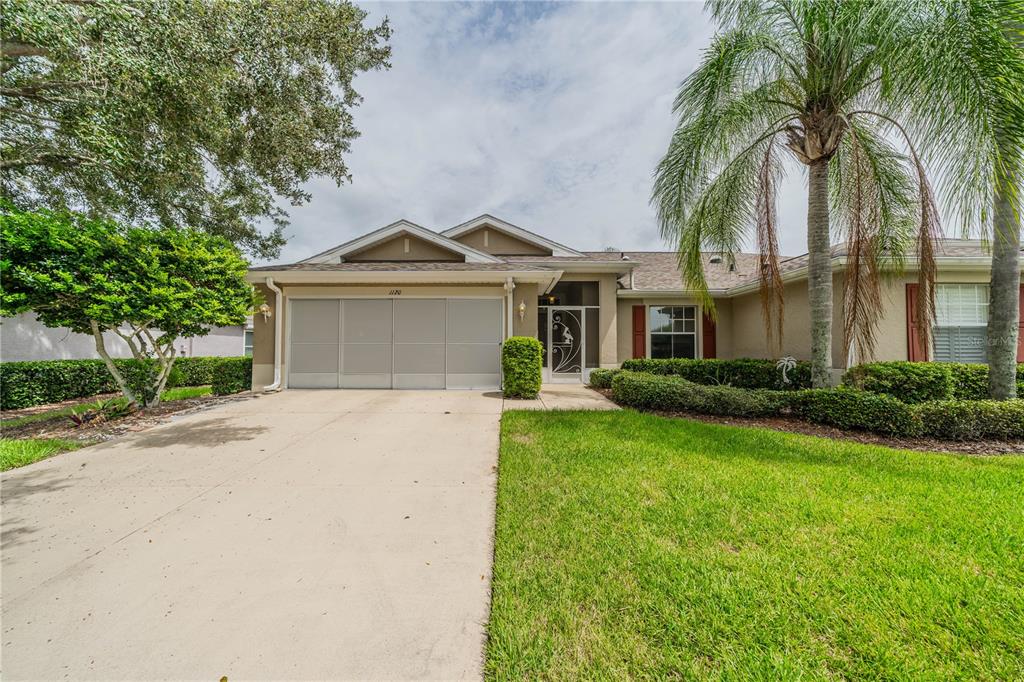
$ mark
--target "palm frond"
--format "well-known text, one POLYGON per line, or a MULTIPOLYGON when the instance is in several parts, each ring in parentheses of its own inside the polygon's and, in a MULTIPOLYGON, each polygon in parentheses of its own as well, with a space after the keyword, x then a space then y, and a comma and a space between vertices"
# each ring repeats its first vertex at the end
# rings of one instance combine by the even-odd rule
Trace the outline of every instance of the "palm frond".
POLYGON ((775 141, 773 137, 768 142, 758 170, 755 210, 756 233, 759 256, 760 296, 763 319, 770 348, 780 349, 783 341, 784 317, 784 299, 779 260, 778 237, 776 214, 778 182, 782 174, 782 165, 777 153, 775 141))
POLYGON ((914 183, 907 166, 908 159, 893 147, 878 128, 853 119, 849 124, 849 133, 831 164, 830 181, 830 199, 836 218, 836 230, 846 240, 847 262, 844 280, 844 344, 847 357, 854 344, 863 357, 874 356, 879 312, 881 308, 881 281, 888 272, 902 272, 904 255, 915 241, 914 183))
MULTIPOLYGON (((714 317, 715 306, 707 286, 702 255, 703 248, 732 256, 740 249, 750 227, 754 222, 753 208, 757 203, 760 173, 766 151, 771 144, 772 136, 767 136, 736 155, 716 176, 704 185, 691 207, 688 200, 667 189, 655 193, 655 204, 661 231, 677 245, 683 282, 696 296, 707 311, 714 317)), ((671 175, 660 178, 667 186, 671 181, 671 175)))

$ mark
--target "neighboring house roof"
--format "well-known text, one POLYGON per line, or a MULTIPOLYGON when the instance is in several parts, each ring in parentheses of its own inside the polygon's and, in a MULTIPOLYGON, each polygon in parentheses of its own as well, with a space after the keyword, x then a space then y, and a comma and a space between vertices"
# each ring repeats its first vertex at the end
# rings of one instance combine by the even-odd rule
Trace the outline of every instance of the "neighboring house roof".
MULTIPOLYGON (((577 251, 488 214, 484 215, 438 233, 406 220, 401 220, 296 263, 251 268, 253 282, 263 275, 291 273, 303 276, 303 281, 322 273, 347 273, 363 282, 374 273, 407 274, 395 278, 408 281, 418 273, 435 281, 449 273, 460 281, 489 274, 492 279, 507 273, 554 285, 564 272, 600 272, 617 274, 621 295, 639 297, 650 294, 684 295, 692 292, 683 284, 676 251, 577 251), (403 234, 410 235, 462 256, 465 261, 347 261, 346 254, 355 254, 403 234), (456 239, 484 226, 503 232, 522 241, 549 251, 552 255, 493 255, 464 244, 456 239)), ((705 274, 712 295, 729 296, 755 290, 759 287, 759 253, 736 253, 731 257, 709 252, 703 255, 705 274)), ((936 242, 936 259, 945 267, 980 267, 989 263, 991 256, 986 244, 979 240, 941 239, 936 242)), ((783 280, 790 281, 806 276, 809 256, 781 257, 780 270, 783 280)), ((847 251, 845 245, 832 246, 833 269, 841 267, 846 263, 847 251)), ((913 270, 916 260, 909 256, 905 264, 913 270)))

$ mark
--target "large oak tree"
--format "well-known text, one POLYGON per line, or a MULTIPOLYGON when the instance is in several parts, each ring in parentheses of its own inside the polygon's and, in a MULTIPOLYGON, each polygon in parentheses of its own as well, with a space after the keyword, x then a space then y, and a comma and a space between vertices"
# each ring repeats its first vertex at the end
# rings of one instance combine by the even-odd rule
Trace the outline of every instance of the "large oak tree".
POLYGON ((4 196, 24 208, 79 208, 96 217, 115 217, 129 222, 195 226, 226 237, 253 254, 269 258, 279 252, 286 215, 276 204, 279 198, 297 205, 309 198, 302 185, 313 175, 327 175, 340 184, 351 179, 343 157, 357 133, 351 111, 361 100, 352 83, 358 72, 388 67, 390 29, 387 22, 367 26, 365 12, 346 0, 266 0, 242 3, 231 0, 0 0, 3 19, 0 50, 0 180, 4 196))

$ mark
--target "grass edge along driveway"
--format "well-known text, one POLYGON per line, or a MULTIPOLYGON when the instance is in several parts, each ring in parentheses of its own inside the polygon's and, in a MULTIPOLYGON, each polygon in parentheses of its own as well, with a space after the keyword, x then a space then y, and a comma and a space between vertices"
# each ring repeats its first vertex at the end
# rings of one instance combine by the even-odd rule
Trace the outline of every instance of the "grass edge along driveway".
POLYGON ((617 679, 630 677, 708 679, 941 678, 1022 679, 1024 669, 1024 458, 960 456, 901 451, 759 429, 731 427, 626 412, 508 412, 502 421, 493 588, 486 667, 489 679, 617 679))

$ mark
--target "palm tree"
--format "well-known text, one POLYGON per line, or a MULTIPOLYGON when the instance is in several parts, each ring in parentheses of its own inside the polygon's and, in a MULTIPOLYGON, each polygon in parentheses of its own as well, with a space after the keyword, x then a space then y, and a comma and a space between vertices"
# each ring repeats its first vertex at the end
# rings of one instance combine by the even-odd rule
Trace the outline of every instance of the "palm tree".
POLYGON ((775 215, 776 191, 789 157, 808 170, 808 283, 810 300, 812 381, 818 387, 830 384, 832 307, 831 240, 834 232, 847 241, 847 267, 844 279, 844 343, 866 356, 873 354, 883 271, 902 269, 906 252, 915 251, 918 263, 918 332, 928 345, 934 310, 934 239, 941 234, 934 196, 912 131, 927 129, 928 112, 911 104, 912 95, 933 68, 920 26, 928 3, 879 0, 709 0, 706 6, 721 28, 697 69, 682 84, 674 105, 679 120, 667 152, 656 170, 653 197, 663 235, 678 244, 682 276, 712 310, 700 256, 702 247, 731 254, 739 249, 752 226, 760 252, 762 308, 769 339, 781 344, 783 305, 775 215))
POLYGON ((989 365, 989 394, 993 399, 1015 398, 1020 299, 1021 212, 1024 206, 1020 183, 1024 182, 1024 3, 1019 0, 942 0, 927 6, 920 44, 926 48, 921 58, 934 66, 924 74, 911 103, 917 108, 915 120, 922 125, 918 133, 927 142, 934 161, 948 180, 950 197, 961 212, 963 233, 978 231, 991 242, 992 258, 987 352, 989 365), (966 157, 957 152, 963 149, 975 150, 966 157))

